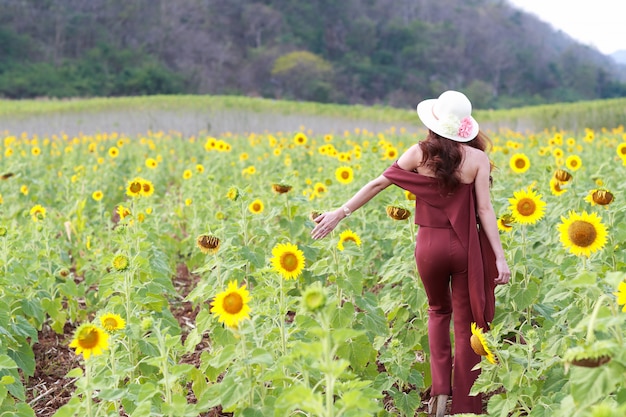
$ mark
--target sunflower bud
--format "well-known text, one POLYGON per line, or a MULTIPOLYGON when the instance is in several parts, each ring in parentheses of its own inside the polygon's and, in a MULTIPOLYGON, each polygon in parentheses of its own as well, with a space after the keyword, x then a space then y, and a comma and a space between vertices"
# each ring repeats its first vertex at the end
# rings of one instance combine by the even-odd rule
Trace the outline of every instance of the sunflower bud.
POLYGON ((326 294, 323 287, 317 283, 310 286, 306 289, 302 295, 302 304, 305 309, 312 312, 320 309, 324 307, 326 303, 326 294))
POLYGON ((129 258, 124 255, 120 254, 115 256, 112 262, 112 265, 115 270, 120 271, 126 270, 129 266, 129 258))
POLYGON ((411 212, 403 208, 394 206, 387 206, 386 208, 386 212, 389 217, 395 220, 404 220, 411 216, 411 212))

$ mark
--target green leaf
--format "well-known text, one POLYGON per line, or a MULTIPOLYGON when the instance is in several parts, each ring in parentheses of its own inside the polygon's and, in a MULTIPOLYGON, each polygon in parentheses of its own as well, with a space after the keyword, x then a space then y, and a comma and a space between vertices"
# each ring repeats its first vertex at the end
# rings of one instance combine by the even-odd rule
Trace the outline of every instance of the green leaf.
POLYGON ((325 413, 322 397, 319 393, 314 392, 312 389, 301 384, 290 386, 283 391, 276 401, 274 409, 274 417, 283 417, 289 415, 292 410, 297 409, 301 409, 314 415, 324 415, 325 413))
POLYGON ((18 366, 14 360, 10 357, 6 355, 2 354, 0 354, 0 370, 5 369, 14 369, 18 368, 18 366))
POLYGON ((564 280, 563 283, 565 286, 572 287, 597 286, 597 274, 586 270, 581 272, 574 277, 573 278, 564 280))
POLYGON ((421 398, 420 394, 416 391, 411 391, 407 393, 403 392, 393 389, 391 393, 395 406, 401 411, 403 415, 408 416, 412 416, 415 414, 415 410, 421 405, 421 398))
POLYGON ((249 357, 246 361, 249 364, 257 364, 269 366, 275 362, 273 355, 268 351, 262 348, 255 348, 250 352, 249 357))
POLYGON ((487 410, 488 408, 488 414, 493 417, 505 417, 509 416, 511 412, 515 410, 517 406, 517 400, 514 394, 509 393, 507 394, 501 394, 492 396, 489 400, 487 410))
POLYGON ((588 368, 573 366, 570 370, 570 391, 576 403, 579 407, 583 407, 592 404, 598 400, 607 396, 614 392, 615 388, 623 381, 624 372, 624 368, 620 366, 611 366, 614 365, 610 362, 597 368, 588 368))
POLYGON ((510 289, 510 293, 513 294, 513 301, 515 304, 517 311, 521 311, 532 305, 537 299, 539 292, 539 285, 532 280, 529 280, 526 288, 523 288, 520 283, 516 283, 512 285, 510 289))

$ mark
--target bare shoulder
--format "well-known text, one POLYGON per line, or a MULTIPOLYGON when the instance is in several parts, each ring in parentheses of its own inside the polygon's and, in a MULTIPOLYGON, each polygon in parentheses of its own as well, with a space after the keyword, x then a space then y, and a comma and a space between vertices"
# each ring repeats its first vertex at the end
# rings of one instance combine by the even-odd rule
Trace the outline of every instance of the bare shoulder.
POLYGON ((400 157, 397 162, 400 167, 405 170, 413 170, 417 168, 421 162, 423 154, 421 149, 418 143, 408 148, 400 157))
POLYGON ((489 159, 487 155, 484 151, 466 145, 465 150, 465 163, 476 168, 480 166, 484 166, 489 164, 489 159))
POLYGON ((470 183, 475 181, 480 172, 484 171, 488 173, 490 164, 487 154, 479 149, 468 146, 464 146, 464 157, 461 168, 461 181, 465 183, 470 183))

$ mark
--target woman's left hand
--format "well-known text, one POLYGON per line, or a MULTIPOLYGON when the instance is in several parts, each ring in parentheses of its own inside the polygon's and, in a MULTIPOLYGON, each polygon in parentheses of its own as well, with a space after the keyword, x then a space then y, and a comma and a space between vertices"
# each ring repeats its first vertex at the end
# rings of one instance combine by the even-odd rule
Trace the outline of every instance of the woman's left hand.
POLYGON ((322 239, 331 232, 332 232, 337 225, 345 216, 345 215, 341 209, 338 209, 333 211, 323 213, 314 219, 312 220, 317 224, 311 232, 312 239, 322 239))

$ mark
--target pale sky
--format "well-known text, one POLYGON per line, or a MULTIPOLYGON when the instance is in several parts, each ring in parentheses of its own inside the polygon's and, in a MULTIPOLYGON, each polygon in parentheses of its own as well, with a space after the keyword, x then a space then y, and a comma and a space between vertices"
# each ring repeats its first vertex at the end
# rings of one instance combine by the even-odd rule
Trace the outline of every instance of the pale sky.
POLYGON ((604 54, 610 54, 619 50, 626 50, 626 0, 508 0, 511 4, 518 8, 535 15, 541 20, 551 25, 554 29, 563 31, 577 41, 594 47, 604 54))

